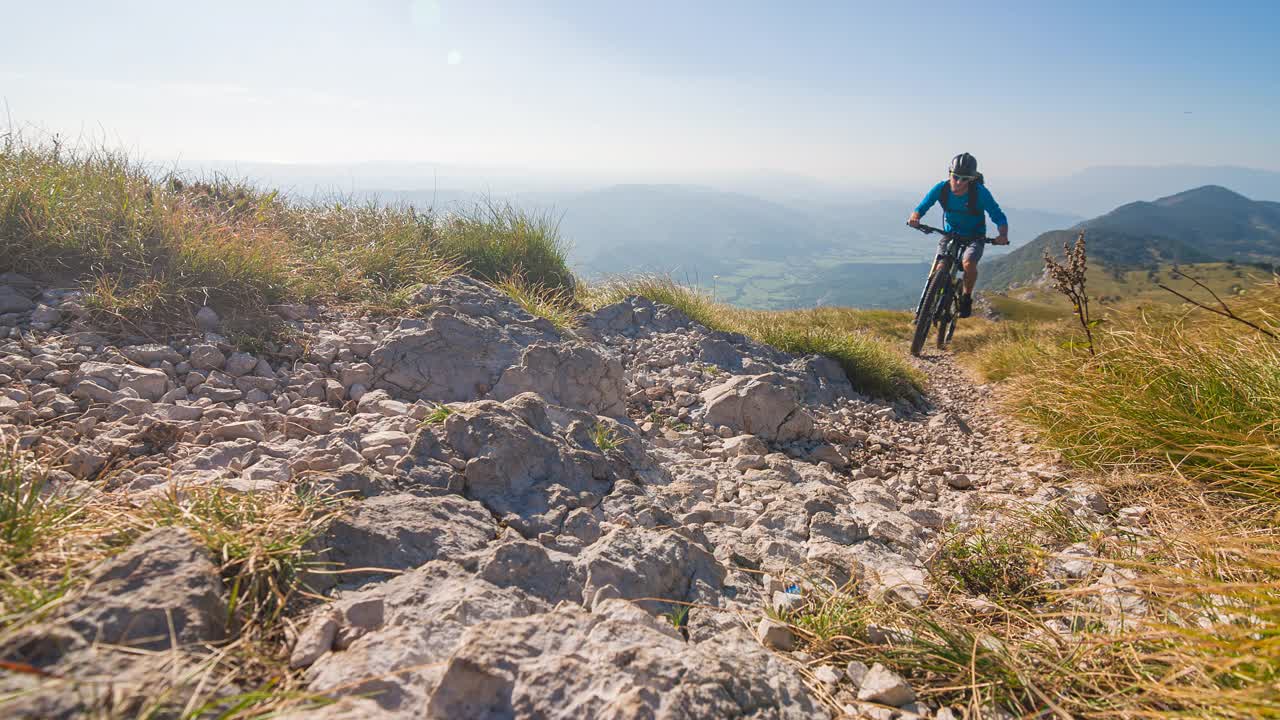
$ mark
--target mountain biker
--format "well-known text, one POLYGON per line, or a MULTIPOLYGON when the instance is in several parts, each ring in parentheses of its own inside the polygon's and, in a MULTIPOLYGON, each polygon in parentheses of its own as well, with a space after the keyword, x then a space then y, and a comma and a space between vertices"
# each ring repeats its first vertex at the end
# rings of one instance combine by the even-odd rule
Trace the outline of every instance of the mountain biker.
MULTIPOLYGON (((985 215, 989 215, 996 224, 999 234, 992 242, 998 245, 1009 244, 1007 218, 983 183, 982 175, 978 172, 976 159, 967 152, 953 157, 949 167, 949 178, 932 187, 909 217, 908 224, 918 228, 922 216, 936 203, 941 203, 945 218, 944 231, 968 238, 981 238, 967 247, 962 258, 964 273, 963 285, 964 292, 960 299, 960 317, 969 317, 972 312, 972 294, 977 278, 977 268, 984 251, 986 230, 985 215)), ((946 251, 946 238, 939 242, 938 258, 946 251)))

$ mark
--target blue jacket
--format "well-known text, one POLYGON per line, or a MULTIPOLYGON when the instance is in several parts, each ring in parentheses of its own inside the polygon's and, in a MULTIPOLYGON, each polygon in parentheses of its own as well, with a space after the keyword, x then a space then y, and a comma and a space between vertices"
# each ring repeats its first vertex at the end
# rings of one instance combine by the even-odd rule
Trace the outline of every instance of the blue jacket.
MULTIPOLYGON (((945 217, 944 230, 968 236, 985 234, 985 219, 983 215, 973 215, 968 212, 968 196, 951 193, 948 206, 943 208, 945 217)), ((1007 225, 1007 219, 994 198, 984 185, 974 182, 968 192, 978 192, 978 208, 991 217, 998 227, 1007 225)), ((947 185, 947 180, 935 185, 925 196, 915 210, 923 217, 934 204, 939 202, 943 187, 947 185)))

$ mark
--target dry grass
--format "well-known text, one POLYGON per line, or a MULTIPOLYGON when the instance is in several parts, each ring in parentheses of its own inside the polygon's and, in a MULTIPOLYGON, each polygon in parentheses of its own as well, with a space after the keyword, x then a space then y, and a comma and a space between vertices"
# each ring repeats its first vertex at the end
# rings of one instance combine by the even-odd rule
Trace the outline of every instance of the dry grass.
MULTIPOLYGON (((1073 336, 1064 323, 1014 324, 979 331, 968 346, 957 344, 986 379, 1005 379, 1009 410, 1038 430, 1041 441, 1081 467, 1104 473, 1097 477, 1115 507, 1142 506, 1150 513, 1145 529, 1100 537, 1051 515, 1038 517, 1036 526, 1066 541, 1090 541, 1123 583, 1123 591, 1147 610, 1118 617, 1098 600, 1107 593, 1091 581, 1049 589, 1043 600, 1026 606, 1023 594, 998 592, 1027 567, 1015 543, 966 541, 953 556, 966 562, 934 565, 942 589, 924 615, 881 607, 877 622, 912 628, 912 641, 877 645, 856 637, 835 649, 847 657, 880 658, 927 687, 926 696, 968 707, 997 704, 1019 714, 1065 717, 1132 718, 1171 717, 1280 718, 1280 513, 1275 502, 1280 476, 1280 348, 1266 337, 1222 317, 1169 308, 1113 310, 1095 335, 1097 358, 1061 344, 1073 336), (979 591, 998 606, 976 614, 965 599, 979 591), (1077 631, 1065 635, 1050 625, 1068 619, 1077 631)), ((1235 311, 1272 328, 1280 305, 1280 287, 1261 285, 1232 301, 1235 311)))
POLYGON ((1064 321, 1041 323, 1034 322, 984 321, 958 330, 951 346, 958 360, 973 371, 983 382, 997 382, 1024 375, 1035 374, 1048 362, 1071 353, 1070 347, 1076 336, 1075 331, 1064 321))
MULTIPOLYGON (((1040 429, 1046 443, 1084 467, 1107 468, 1137 465, 1158 468, 1275 499, 1280 486, 1280 344, 1228 320, 1199 312, 1177 317, 1143 314, 1126 321, 1114 321, 1097 334, 1099 356, 1083 362, 1078 354, 1059 353, 1044 360, 1035 374, 1026 376, 1011 388, 1015 412, 1040 429)), ((1241 301, 1241 312, 1267 323, 1280 308, 1280 286, 1251 294, 1249 302, 1241 301)))
POLYGON ((507 294, 529 313, 547 320, 563 332, 572 332, 579 324, 578 317, 583 308, 579 305, 571 292, 562 288, 549 287, 532 283, 519 273, 513 273, 498 281, 494 286, 507 294))
POLYGON ((1022 717, 1089 718, 1280 718, 1280 536, 1269 508, 1245 504, 1232 497, 1205 492, 1189 482, 1155 485, 1152 477, 1115 476, 1108 491, 1114 503, 1142 503, 1151 513, 1144 533, 1090 537, 1101 558, 1092 577, 1072 584, 1047 583, 1036 564, 1069 542, 1077 542, 1088 529, 1064 525, 1061 518, 1030 517, 1010 528, 987 532, 981 544, 963 540, 965 567, 939 561, 931 564, 938 590, 925 608, 906 610, 841 592, 816 590, 804 611, 789 619, 816 663, 841 666, 851 660, 882 663, 910 678, 922 700, 971 710, 997 706, 1022 717), (1106 565, 1130 575, 1119 589, 1146 606, 1145 615, 1100 602, 1106 565), (996 592, 1013 567, 1012 594, 996 592), (1039 600, 1029 604, 1026 581, 1038 585, 1039 600))
POLYGON ((441 216, 408 206, 342 202, 301 203, 222 177, 197 180, 156 173, 122 153, 99 149, 68 150, 55 144, 33 144, 9 135, 0 148, 0 232, 5 252, 0 255, 0 272, 11 270, 81 286, 89 291, 86 305, 100 321, 138 330, 190 325, 195 310, 207 304, 219 312, 232 331, 262 332, 266 306, 283 302, 351 303, 386 312, 401 309, 414 288, 462 271, 493 282, 517 273, 534 285, 571 292, 575 282, 565 263, 565 248, 551 219, 488 202, 459 215, 441 216))
MULTIPOLYGON (((5 535, 0 550, 0 646, 24 630, 55 616, 57 609, 85 589, 95 567, 151 528, 174 524, 186 527, 209 549, 227 589, 229 639, 202 657, 175 656, 173 668, 148 678, 145 685, 117 684, 114 701, 99 708, 101 717, 202 717, 212 708, 218 708, 218 717, 258 717, 272 709, 318 701, 303 692, 300 673, 289 670, 285 619, 307 603, 303 572, 316 567, 317 559, 313 541, 336 510, 333 501, 311 497, 288 488, 266 493, 236 494, 213 488, 188 488, 138 508, 118 493, 73 497, 44 483, 48 471, 41 460, 11 448, 0 456, 0 505, 7 513, 0 520, 5 535)), ((63 688, 95 697, 96 679, 66 677, 46 679, 47 689, 63 688)))

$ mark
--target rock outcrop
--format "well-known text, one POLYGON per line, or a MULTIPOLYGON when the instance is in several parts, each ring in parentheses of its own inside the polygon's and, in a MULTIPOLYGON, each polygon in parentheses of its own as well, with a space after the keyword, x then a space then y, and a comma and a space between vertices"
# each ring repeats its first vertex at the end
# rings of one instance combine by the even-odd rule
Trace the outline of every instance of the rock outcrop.
MULTIPOLYGON (((123 493, 137 504, 195 486, 258 494, 297 486, 343 498, 340 513, 316 542, 325 560, 348 568, 299 622, 290 664, 306 672, 307 689, 339 700, 305 717, 497 717, 814 718, 830 713, 786 652, 796 640, 783 623, 757 627, 766 606, 791 607, 787 590, 818 580, 915 607, 929 598, 924 561, 941 528, 975 526, 987 520, 971 496, 999 499, 1032 494, 1043 482, 994 450, 981 430, 957 416, 933 422, 916 406, 861 397, 829 359, 790 356, 739 335, 710 331, 671 308, 633 297, 584 315, 576 333, 563 332, 484 283, 459 277, 420 290, 414 318, 374 320, 295 306, 277 307, 295 340, 251 354, 211 330, 165 344, 101 335, 87 323, 76 294, 0 282, 0 409, 6 439, 59 462, 51 481, 65 491, 123 493)), ((105 564, 68 611, 3 649, 7 658, 73 673, 94 642, 191 653, 225 639, 227 598, 215 565, 185 530, 153 530, 105 564)), ((895 705, 910 702, 911 690, 878 666, 865 673, 859 699, 895 705)), ((34 694, 30 712, 75 713, 46 696, 34 694)), ((1061 565, 1064 573, 1088 574, 1084 556, 1061 565)), ((1074 508, 1097 514, 1097 502, 1083 494, 1074 508)))

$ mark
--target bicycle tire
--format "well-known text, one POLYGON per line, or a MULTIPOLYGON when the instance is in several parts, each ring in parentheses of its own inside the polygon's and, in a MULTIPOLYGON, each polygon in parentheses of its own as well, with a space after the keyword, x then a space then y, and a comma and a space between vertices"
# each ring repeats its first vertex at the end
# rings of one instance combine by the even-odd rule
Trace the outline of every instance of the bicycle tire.
POLYGON ((951 341, 951 333, 956 332, 956 323, 960 316, 960 307, 956 303, 956 297, 960 297, 960 281, 952 281, 950 287, 942 298, 943 315, 938 325, 938 350, 946 350, 947 343, 951 341))
POLYGON ((948 286, 943 295, 936 339, 936 349, 941 350, 945 349, 950 336, 950 332, 954 329, 958 315, 955 298, 957 297, 958 284, 954 282, 948 286))
POLYGON ((946 317, 939 325, 936 345, 939 350, 945 349, 953 334, 957 324, 958 319, 956 314, 953 312, 946 317))
POLYGON ((950 275, 950 258, 943 258, 939 262, 927 281, 926 288, 920 308, 915 320, 915 327, 911 347, 912 356, 918 356, 924 344, 937 309, 936 307, 940 289, 950 275))

